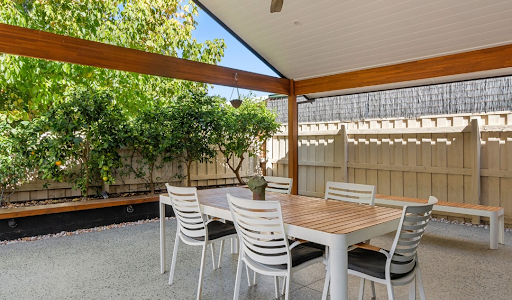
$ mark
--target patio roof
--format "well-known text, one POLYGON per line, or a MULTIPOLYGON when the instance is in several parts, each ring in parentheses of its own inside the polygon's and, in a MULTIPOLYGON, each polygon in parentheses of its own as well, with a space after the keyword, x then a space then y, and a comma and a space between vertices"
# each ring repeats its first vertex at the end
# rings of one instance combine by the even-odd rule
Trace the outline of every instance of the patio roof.
MULTIPOLYGON (((488 65, 478 68, 444 72, 440 66, 458 63, 460 67, 477 62, 479 58, 473 57, 469 60, 460 60, 460 56, 445 56, 512 44, 512 2, 501 0, 477 1, 401 1, 391 0, 343 1, 335 0, 313 1, 285 1, 281 13, 269 13, 270 1, 230 0, 225 1, 211 0, 195 0, 202 8, 219 21, 231 32, 280 74, 296 81, 296 95, 307 95, 313 98, 366 91, 445 82, 512 74, 512 68, 488 65), (348 75, 334 77, 329 80, 303 81, 307 79, 317 78, 344 73, 348 75), (414 73, 424 69, 428 74, 419 77, 414 73), (421 65, 403 63, 423 61, 421 65), (426 60, 424 59, 446 57, 446 59, 426 60), (372 69, 372 72, 353 72, 372 69), (385 66, 392 66, 385 69, 375 69, 385 66), (399 76, 389 77, 392 72, 399 76), (378 80, 387 75, 387 80, 378 80), (335 85, 342 81, 344 85, 335 85)), ((483 56, 501 55, 497 53, 486 52, 483 56)))

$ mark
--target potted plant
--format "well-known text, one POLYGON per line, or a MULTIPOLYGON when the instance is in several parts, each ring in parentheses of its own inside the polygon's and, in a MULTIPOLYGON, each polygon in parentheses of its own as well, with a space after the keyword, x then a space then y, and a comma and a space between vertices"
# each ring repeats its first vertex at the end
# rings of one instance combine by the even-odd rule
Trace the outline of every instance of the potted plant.
POLYGON ((247 183, 249 188, 253 193, 253 200, 265 200, 265 189, 267 186, 267 182, 263 176, 259 175, 255 175, 250 178, 247 183))
POLYGON ((234 100, 230 100, 231 105, 235 108, 241 107, 239 106, 241 105, 243 101, 240 99, 232 99, 234 100))

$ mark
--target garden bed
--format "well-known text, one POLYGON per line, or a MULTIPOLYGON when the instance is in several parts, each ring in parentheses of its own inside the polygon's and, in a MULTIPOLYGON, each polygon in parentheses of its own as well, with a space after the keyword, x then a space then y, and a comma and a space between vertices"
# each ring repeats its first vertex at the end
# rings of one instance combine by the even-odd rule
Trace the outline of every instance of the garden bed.
MULTIPOLYGON (((127 222, 158 217, 159 214, 158 195, 139 195, 135 196, 81 201, 74 201, 62 203, 32 206, 12 208, 0 210, 0 240, 9 240, 31 236, 55 233, 112 224, 113 223, 127 222)), ((166 216, 172 216, 172 208, 166 208, 166 216)))
MULTIPOLYGON (((116 223, 129 222, 159 217, 159 194, 149 195, 145 192, 117 194, 118 198, 98 199, 67 198, 52 200, 34 201, 12 204, 7 204, 0 209, 0 240, 10 240, 34 236, 58 233, 64 231, 71 231, 116 223)), ((198 189, 205 189, 229 186, 238 186, 238 184, 231 185, 198 187, 198 189)), ((173 216, 172 208, 166 205, 166 216, 173 216)))

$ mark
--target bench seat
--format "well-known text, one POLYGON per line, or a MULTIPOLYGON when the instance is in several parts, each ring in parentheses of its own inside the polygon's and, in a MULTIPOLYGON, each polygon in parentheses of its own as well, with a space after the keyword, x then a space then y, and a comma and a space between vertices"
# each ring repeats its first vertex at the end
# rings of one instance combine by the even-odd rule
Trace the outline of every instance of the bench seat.
MULTIPOLYGON (((482 217, 488 217, 490 220, 490 249, 498 249, 498 243, 504 244, 504 208, 500 207, 460 203, 440 201, 433 208, 434 211, 463 214, 482 217)), ((409 204, 424 204, 429 201, 426 199, 421 199, 377 194, 375 197, 375 204, 398 206, 403 206, 409 204)))

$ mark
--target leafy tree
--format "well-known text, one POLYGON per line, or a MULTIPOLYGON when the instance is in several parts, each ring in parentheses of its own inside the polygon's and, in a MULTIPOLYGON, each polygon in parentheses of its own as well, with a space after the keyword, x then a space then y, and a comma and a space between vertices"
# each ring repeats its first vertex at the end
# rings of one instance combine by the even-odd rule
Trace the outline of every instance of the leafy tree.
POLYGON ((90 89, 77 89, 68 95, 67 100, 62 104, 54 107, 40 118, 33 121, 34 125, 40 134, 33 143, 33 150, 38 168, 40 178, 61 181, 65 180, 71 182, 74 187, 82 191, 82 195, 87 196, 90 186, 97 184, 102 180, 106 183, 114 183, 111 169, 123 166, 118 151, 123 146, 122 142, 126 139, 127 131, 125 118, 121 110, 113 100, 112 95, 106 91, 90 89))
POLYGON ((244 181, 240 175, 240 171, 246 152, 249 157, 253 157, 257 155, 263 143, 279 131, 280 124, 275 121, 277 116, 276 114, 268 110, 264 101, 258 101, 249 99, 245 99, 239 108, 234 108, 231 106, 223 106, 222 116, 219 120, 219 123, 214 135, 214 140, 225 157, 227 165, 235 174, 240 183, 244 185, 244 181))
POLYGON ((175 135, 176 130, 174 127, 177 123, 172 120, 172 114, 169 107, 156 106, 153 108, 143 110, 136 116, 131 125, 130 137, 127 143, 131 149, 132 153, 129 165, 137 178, 142 178, 148 182, 151 193, 155 193, 155 182, 154 171, 163 167, 165 163, 169 162, 177 158, 182 152, 182 146, 175 135), (140 155, 141 159, 135 162, 140 163, 136 168, 133 159, 135 152, 140 155))
POLYGON ((175 136, 181 145, 183 150, 183 159, 186 165, 187 186, 191 186, 190 171, 192 162, 201 162, 210 161, 216 155, 216 151, 213 146, 214 144, 213 136, 214 132, 218 126, 218 119, 222 102, 225 103, 225 99, 215 96, 208 96, 205 92, 198 90, 191 90, 189 95, 179 95, 171 105, 171 115, 170 120, 175 123, 171 126, 175 129, 175 136))
MULTIPOLYGON (((0 22, 7 24, 51 32, 94 41, 213 64, 218 63, 223 56, 225 44, 222 39, 208 40, 201 43, 192 38, 192 32, 197 24, 194 17, 198 14, 198 7, 190 0, 155 0, 150 2, 143 0, 106 0, 102 1, 88 0, 83 1, 65 0, 20 0, 16 1, 0 0, 0 22)), ((154 103, 167 104, 172 96, 184 92, 190 88, 206 89, 206 85, 173 79, 42 60, 4 54, 0 54, 0 89, 10 91, 0 98, 6 109, 0 109, 0 113, 8 114, 11 120, 28 119, 39 115, 57 103, 64 101, 63 95, 69 90, 77 86, 91 87, 96 89, 108 88, 120 105, 134 114, 142 107, 148 107, 154 103)))
POLYGON ((15 192, 17 187, 24 183, 28 182, 32 176, 33 171, 32 160, 28 157, 32 154, 27 146, 28 137, 31 133, 29 128, 29 122, 25 121, 17 126, 12 126, 7 122, 5 118, 0 118, 0 207, 3 201, 11 196, 15 192))

